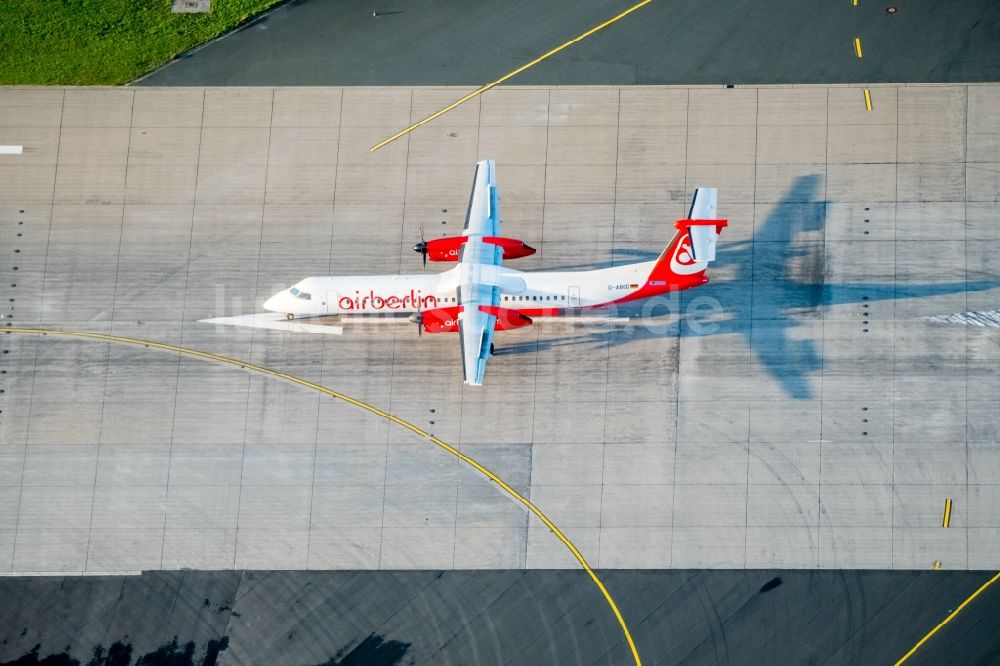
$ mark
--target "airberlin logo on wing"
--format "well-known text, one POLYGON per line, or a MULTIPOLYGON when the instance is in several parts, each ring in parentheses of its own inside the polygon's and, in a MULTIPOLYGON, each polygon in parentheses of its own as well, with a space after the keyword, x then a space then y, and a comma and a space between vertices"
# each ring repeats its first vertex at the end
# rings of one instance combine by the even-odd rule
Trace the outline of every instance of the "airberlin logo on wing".
POLYGON ((688 236, 685 234, 683 239, 678 243, 670 260, 670 268, 675 274, 682 275, 690 275, 704 270, 708 263, 695 260, 692 253, 688 236))
POLYGON ((419 290, 410 290, 408 294, 383 296, 375 293, 371 289, 367 295, 356 290, 354 296, 342 295, 337 302, 340 310, 348 311, 355 310, 397 310, 422 308, 422 309, 438 307, 438 298, 433 295, 425 295, 419 290))

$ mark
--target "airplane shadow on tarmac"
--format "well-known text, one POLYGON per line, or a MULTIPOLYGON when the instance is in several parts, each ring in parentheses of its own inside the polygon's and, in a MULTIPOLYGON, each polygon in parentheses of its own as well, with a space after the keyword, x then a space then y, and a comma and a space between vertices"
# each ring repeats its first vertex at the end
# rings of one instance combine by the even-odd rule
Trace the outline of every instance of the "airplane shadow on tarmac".
MULTIPOLYGON (((815 394, 810 378, 824 365, 820 350, 814 338, 795 339, 791 333, 805 321, 822 319, 824 307, 857 303, 860 326, 864 305, 889 300, 917 298, 991 289, 1000 286, 999 280, 900 284, 891 280, 880 282, 827 283, 825 231, 828 202, 818 199, 823 177, 817 173, 799 176, 769 215, 756 227, 751 241, 720 242, 716 261, 708 273, 714 280, 703 287, 619 307, 582 311, 580 323, 551 321, 560 333, 549 338, 544 328, 536 341, 497 344, 497 355, 529 353, 567 346, 613 347, 651 338, 741 335, 750 350, 754 367, 762 368, 780 384, 785 394, 794 399, 812 399, 815 394), (607 323, 595 323, 593 315, 607 315, 607 323)), ((632 261, 650 260, 648 253, 635 253, 632 261)), ((612 261, 586 267, 607 267, 612 261)), ((630 253, 615 250, 616 257, 630 253)))

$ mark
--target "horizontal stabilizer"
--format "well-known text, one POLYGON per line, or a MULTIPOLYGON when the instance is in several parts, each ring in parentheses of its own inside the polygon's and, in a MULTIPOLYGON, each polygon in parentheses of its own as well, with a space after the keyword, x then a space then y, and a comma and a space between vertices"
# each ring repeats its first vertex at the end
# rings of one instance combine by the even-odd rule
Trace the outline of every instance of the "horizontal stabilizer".
POLYGON ((680 220, 675 223, 676 228, 687 233, 691 251, 691 260, 699 262, 710 262, 715 260, 717 243, 721 231, 728 225, 728 220, 692 220, 680 220))
POLYGON ((690 208, 688 218, 684 220, 680 220, 674 225, 677 229, 687 233, 690 246, 691 260, 698 262, 710 262, 716 259, 716 245, 720 233, 728 224, 726 220, 717 219, 717 188, 697 188, 690 208))

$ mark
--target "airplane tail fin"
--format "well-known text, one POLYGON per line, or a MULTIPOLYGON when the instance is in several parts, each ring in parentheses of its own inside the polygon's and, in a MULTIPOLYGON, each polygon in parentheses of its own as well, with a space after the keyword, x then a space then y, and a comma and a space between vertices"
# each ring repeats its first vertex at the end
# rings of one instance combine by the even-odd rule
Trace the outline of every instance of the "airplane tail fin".
POLYGON ((676 234, 658 259, 648 279, 650 286, 667 287, 671 289, 683 289, 699 285, 709 281, 705 273, 710 261, 715 261, 717 240, 722 230, 729 224, 727 220, 717 218, 717 188, 697 188, 689 211, 688 218, 675 222, 676 234))

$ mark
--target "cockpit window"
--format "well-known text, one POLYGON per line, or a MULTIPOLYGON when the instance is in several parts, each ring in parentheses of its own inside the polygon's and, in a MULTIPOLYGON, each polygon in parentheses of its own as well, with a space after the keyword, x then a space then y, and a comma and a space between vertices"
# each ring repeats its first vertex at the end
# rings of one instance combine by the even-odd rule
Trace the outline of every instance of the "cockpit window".
POLYGON ((311 300, 311 293, 301 292, 295 296, 300 299, 307 300, 311 300))
POLYGON ((296 296, 301 292, 297 288, 293 287, 289 289, 290 293, 294 296, 296 296))

